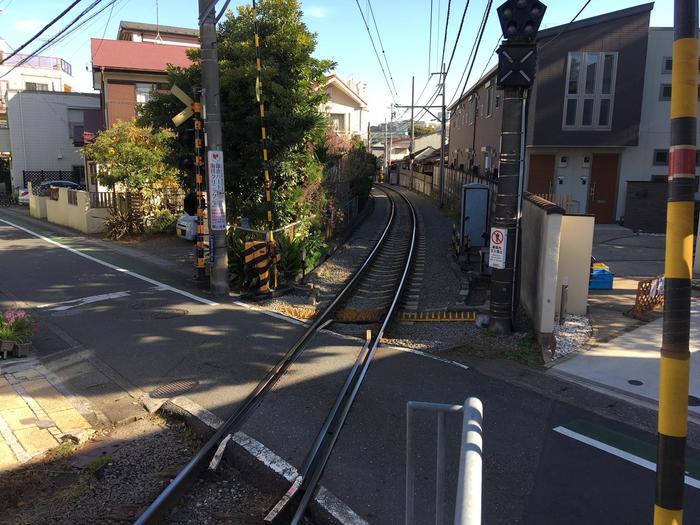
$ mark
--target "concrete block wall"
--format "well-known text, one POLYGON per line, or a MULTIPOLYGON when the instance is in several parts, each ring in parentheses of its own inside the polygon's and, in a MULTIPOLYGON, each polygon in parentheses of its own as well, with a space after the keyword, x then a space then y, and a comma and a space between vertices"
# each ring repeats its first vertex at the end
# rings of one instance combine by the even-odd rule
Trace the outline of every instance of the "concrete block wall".
POLYGON ((74 191, 66 188, 58 188, 58 200, 53 200, 46 197, 46 217, 49 222, 71 228, 87 234, 100 233, 105 231, 105 219, 109 216, 110 210, 106 208, 90 208, 89 193, 82 191, 75 191, 76 199, 76 204, 70 204, 68 200, 68 195, 69 191, 74 191))

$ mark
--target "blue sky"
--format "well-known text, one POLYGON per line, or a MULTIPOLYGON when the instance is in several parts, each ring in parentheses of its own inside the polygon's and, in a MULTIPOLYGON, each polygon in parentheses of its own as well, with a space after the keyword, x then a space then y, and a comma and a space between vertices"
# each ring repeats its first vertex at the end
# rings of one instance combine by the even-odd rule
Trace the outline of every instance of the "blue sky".
MULTIPOLYGON (((317 57, 334 59, 338 64, 336 71, 343 78, 352 77, 367 84, 366 98, 369 105, 371 123, 380 123, 388 116, 392 98, 384 80, 355 0, 309 0, 301 2, 305 20, 310 29, 318 34, 317 57)), ((416 96, 427 83, 429 70, 430 0, 373 0, 372 6, 398 95, 393 96, 399 104, 410 104, 411 75, 416 75, 416 96)), ((119 21, 125 20, 156 23, 156 0, 117 0, 110 18, 108 9, 63 43, 42 54, 62 57, 72 63, 77 89, 91 91, 89 41, 90 37, 115 38, 119 21)), ((0 34, 12 47, 17 47, 69 4, 69 0, 0 0, 0 34)), ((471 0, 459 44, 447 80, 447 103, 458 89, 457 85, 473 43, 487 0, 471 0)), ((160 24, 195 27, 197 18, 197 0, 158 0, 160 24)), ((474 81, 489 63, 494 64, 492 53, 500 32, 495 9, 502 1, 495 0, 470 81, 474 81)), ((433 0, 433 21, 431 71, 439 70, 448 0, 433 0)), ((548 7, 542 28, 567 23, 584 4, 584 0, 544 0, 548 7)), ((632 0, 592 0, 579 19, 633 6, 642 2, 632 0)), ((672 0, 656 1, 651 20, 653 26, 672 26, 672 0)), ((447 56, 451 51, 466 0, 453 0, 447 42, 447 56)), ((358 0, 369 25, 380 54, 379 43, 366 0, 358 0)), ((428 85, 422 100, 427 99, 434 91, 435 76, 428 85)), ((232 7, 243 2, 231 1, 232 7)))

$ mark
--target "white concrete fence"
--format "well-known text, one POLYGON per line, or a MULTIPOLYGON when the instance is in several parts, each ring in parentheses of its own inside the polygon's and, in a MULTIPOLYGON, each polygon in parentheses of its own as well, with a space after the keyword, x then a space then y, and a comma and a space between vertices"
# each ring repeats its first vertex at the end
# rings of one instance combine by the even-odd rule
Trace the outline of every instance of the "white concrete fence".
POLYGON ((66 188, 51 188, 52 195, 48 196, 34 195, 30 182, 29 189, 30 199, 29 204, 31 217, 45 219, 49 222, 71 228, 87 234, 105 232, 105 220, 110 214, 110 208, 93 208, 90 204, 90 194, 85 191, 73 190, 66 188))
POLYGON ((566 215, 564 210, 555 204, 537 196, 527 194, 523 200, 520 282, 520 302, 532 322, 540 343, 545 347, 549 347, 555 320, 560 313, 561 288, 564 283, 568 283, 568 296, 565 313, 577 315, 586 315, 594 223, 594 217, 585 215, 566 215))

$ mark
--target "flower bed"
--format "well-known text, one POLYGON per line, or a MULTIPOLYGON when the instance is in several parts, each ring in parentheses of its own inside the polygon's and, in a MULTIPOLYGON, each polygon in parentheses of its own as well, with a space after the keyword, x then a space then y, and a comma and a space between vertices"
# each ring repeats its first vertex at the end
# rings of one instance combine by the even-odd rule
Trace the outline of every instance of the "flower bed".
POLYGON ((0 317, 0 357, 7 358, 8 354, 18 357, 26 357, 31 346, 31 341, 35 328, 35 324, 26 311, 17 308, 4 311, 0 317))

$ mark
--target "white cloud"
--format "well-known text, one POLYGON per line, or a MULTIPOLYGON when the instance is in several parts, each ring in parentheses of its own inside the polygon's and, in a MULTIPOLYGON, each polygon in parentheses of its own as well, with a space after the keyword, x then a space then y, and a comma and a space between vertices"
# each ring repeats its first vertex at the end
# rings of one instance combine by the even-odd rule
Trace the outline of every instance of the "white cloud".
POLYGON ((31 19, 27 19, 25 20, 21 20, 15 23, 15 29, 22 31, 35 32, 43 26, 39 20, 31 19))
POLYGON ((324 7, 318 6, 313 6, 305 8, 304 7, 304 11, 307 16, 314 18, 325 18, 328 14, 328 9, 324 7))

